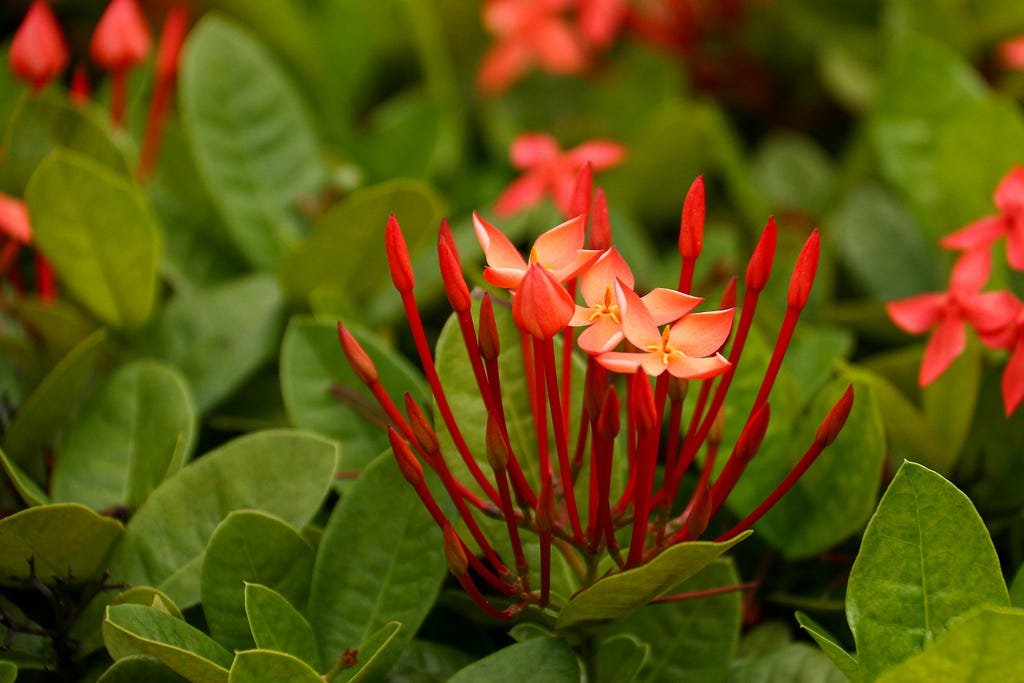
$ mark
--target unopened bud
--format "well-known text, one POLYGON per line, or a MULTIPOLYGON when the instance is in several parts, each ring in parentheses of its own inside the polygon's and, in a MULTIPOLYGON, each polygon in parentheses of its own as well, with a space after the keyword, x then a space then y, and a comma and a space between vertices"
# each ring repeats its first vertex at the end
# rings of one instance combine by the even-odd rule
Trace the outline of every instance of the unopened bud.
POLYGON ((582 215, 586 215, 590 211, 593 173, 593 169, 591 164, 588 160, 579 171, 575 178, 568 206, 567 217, 582 215))
POLYGON ((566 328, 575 311, 575 304, 569 294, 551 273, 537 263, 530 263, 517 289, 513 303, 513 316, 517 327, 538 339, 548 340, 566 328))
POLYGON ((444 545, 446 561, 449 571, 458 578, 462 577, 467 573, 468 567, 468 559, 462 544, 462 542, 450 521, 446 519, 443 526, 444 545))
POLYGON ((500 426, 496 418, 492 415, 488 415, 488 420, 486 430, 486 453, 488 461, 492 469, 496 472, 503 472, 507 467, 509 456, 509 452, 500 426))
POLYGON ((658 428, 660 423, 655 404, 653 392, 647 374, 640 368, 633 376, 633 389, 630 399, 638 432, 647 433, 658 428))
POLYGON ((390 444, 399 468, 406 480, 415 487, 419 487, 423 483, 424 473, 422 467, 406 442, 392 425, 388 425, 387 431, 390 444))
POLYGON ((689 381, 686 379, 669 376, 668 393, 669 400, 673 403, 680 403, 684 401, 688 393, 689 381))
POLYGON ((69 50, 60 26, 46 1, 37 0, 30 5, 22 22, 13 37, 8 55, 11 70, 19 78, 30 82, 37 90, 62 73, 66 67, 69 59, 69 50))
POLYGON ((682 258, 693 261, 698 258, 702 250, 703 234, 705 219, 705 193, 703 177, 699 175, 692 184, 685 199, 680 223, 680 229, 678 241, 679 251, 682 258))
POLYGON ((611 247, 611 232, 610 219, 606 195, 602 187, 598 187, 595 193, 592 210, 589 243, 588 248, 603 251, 611 247))
POLYGON ((853 385, 849 385, 843 394, 820 425, 814 440, 824 447, 830 445, 836 438, 846 423, 852 408, 854 397, 853 385))
POLYGON ((745 285, 747 290, 758 292, 762 291, 766 285, 770 276, 774 259, 777 237, 777 228, 774 218, 770 217, 753 252, 746 271, 745 285))
POLYGON ((436 434, 429 421, 419 406, 409 393, 405 393, 405 406, 410 426, 417 443, 422 451, 431 456, 439 451, 439 443, 436 434))
POLYGON ((712 509, 710 491, 709 487, 705 485, 699 485, 694 494, 692 505, 689 516, 687 520, 687 529, 689 538, 697 538, 704 532, 710 520, 712 509))
POLYGON ((478 345, 481 357, 488 362, 496 360, 500 352, 500 340, 498 334, 494 315, 493 302, 490 294, 485 294, 482 300, 479 315, 478 345))
POLYGON ((606 391, 602 404, 599 416, 596 423, 596 434, 598 439, 605 443, 609 443, 614 441, 620 429, 620 406, 616 391, 614 386, 609 386, 606 391))
POLYGON ((344 326, 340 321, 338 327, 338 333, 340 344, 353 371, 363 383, 369 385, 378 381, 378 375, 374 364, 358 342, 344 326))
POLYGON ((766 433, 770 417, 769 403, 765 402, 756 410, 747 423, 737 441, 735 449, 735 457, 742 461, 749 461, 755 456, 761 445, 766 433))
POLYGON ((414 287, 415 280, 407 247, 399 224, 393 213, 388 219, 385 236, 386 249, 392 280, 397 290, 401 293, 411 292, 414 287))
POLYGON ((543 533, 550 532, 554 526, 556 513, 554 504, 553 487, 549 479, 542 483, 540 493, 538 497, 535 514, 538 530, 543 533))
POLYGON ((133 67, 144 60, 151 47, 150 33, 144 17, 135 0, 112 0, 102 15, 94 31, 90 46, 90 54, 94 62, 103 68, 115 71, 133 67))
POLYGON ((727 283, 722 295, 719 309, 723 310, 735 308, 737 297, 736 288, 737 290, 737 280, 736 276, 732 276, 727 283))
POLYGON ((438 255, 441 273, 447 297, 453 310, 458 313, 463 313, 469 310, 472 304, 470 293, 462 274, 460 261, 446 219, 442 219, 441 228, 438 243, 438 255))
POLYGON ((801 309, 806 305, 815 277, 819 259, 820 247, 820 237, 816 228, 808 238, 798 257, 791 279, 787 300, 787 306, 792 309, 801 309))

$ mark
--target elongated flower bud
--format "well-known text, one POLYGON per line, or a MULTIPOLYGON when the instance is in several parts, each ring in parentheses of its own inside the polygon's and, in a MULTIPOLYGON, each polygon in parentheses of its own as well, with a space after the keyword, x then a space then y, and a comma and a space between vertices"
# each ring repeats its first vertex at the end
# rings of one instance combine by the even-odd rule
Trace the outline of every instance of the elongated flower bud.
POLYGON ((737 278, 733 275, 727 283, 721 298, 719 309, 722 310, 735 308, 737 296, 737 278))
POLYGON ((101 17, 93 34, 90 46, 90 54, 94 62, 101 67, 114 71, 131 68, 144 60, 151 47, 150 33, 144 17, 135 0, 112 0, 101 17))
POLYGON ((10 67, 15 76, 30 83, 34 89, 40 89, 64 71, 69 61, 69 51, 62 30, 46 1, 36 0, 30 7, 12 40, 9 53, 10 67))
POLYGON ((770 217, 753 252, 747 268, 745 282, 747 290, 759 292, 764 289, 770 276, 775 253, 777 237, 777 228, 774 217, 770 217))
POLYGON ((439 451, 439 444, 436 433, 419 406, 409 393, 405 393, 405 407, 411 429, 421 450, 428 455, 432 456, 439 451))
POLYGON ((633 376, 633 391, 630 399, 638 430, 642 433, 647 433, 657 428, 660 424, 655 405, 654 395, 646 374, 641 368, 633 376))
POLYGON ((620 430, 620 406, 616 391, 614 386, 609 386, 606 391, 599 416, 596 423, 596 435, 599 440, 610 443, 614 441, 620 430))
POLYGON ((340 321, 338 327, 338 335, 341 346, 353 371, 364 384, 370 385, 378 380, 378 375, 374 364, 358 342, 344 326, 340 321))
POLYGON ((455 577, 463 577, 467 572, 469 562, 461 541, 449 520, 446 519, 443 527, 444 545, 446 561, 449 570, 455 577))
POLYGON ((492 469, 498 472, 504 471, 507 467, 509 458, 509 452, 499 424, 497 420, 493 415, 489 415, 486 430, 486 453, 488 461, 492 469))
POLYGON ((500 351, 500 341, 497 330, 494 316, 493 303, 490 294, 485 294, 482 300, 479 315, 478 345, 481 357, 486 361, 493 361, 498 358, 500 351))
POLYGON ((685 259, 694 260, 698 258, 702 250, 704 225, 705 221, 705 192, 703 176, 698 176, 692 184, 685 199, 681 217, 678 243, 680 255, 685 259))
POLYGON ((544 340, 551 339, 568 325, 575 311, 575 305, 571 297, 546 269, 536 263, 531 262, 517 289, 513 303, 513 315, 517 326, 534 337, 544 340))
POLYGON ((806 305, 815 277, 819 259, 820 247, 820 237, 816 228, 808 238, 798 257, 791 280, 787 300, 788 307, 794 309, 801 309, 806 305))
POLYGON ((441 273, 447 297, 454 312, 463 313, 470 309, 472 302, 469 290, 463 276, 457 252, 446 219, 443 219, 437 247, 441 273))
POLYGON ((406 442, 392 425, 388 425, 387 431, 390 444, 399 468, 406 480, 416 488, 423 483, 424 473, 422 467, 406 442))
POLYGON ((841 397, 833 407, 819 427, 816 434, 815 441, 823 447, 830 445, 837 437, 847 421, 852 408, 854 397, 853 385, 849 385, 841 397))
POLYGON ((589 242, 588 248, 596 250, 607 250, 611 245, 611 234, 610 219, 606 195, 602 187, 598 187, 595 192, 592 211, 589 242))
POLYGON ((582 215, 586 215, 590 212, 593 175, 593 168, 591 163, 587 160, 577 174, 574 182, 566 215, 566 218, 582 215))
POLYGON ((415 280, 407 247, 399 224, 393 213, 388 220, 385 235, 385 244, 392 280, 397 290, 401 293, 409 293, 414 289, 415 280))
POLYGON ((767 402, 760 405, 751 417, 737 441, 735 449, 736 457, 741 462, 751 460, 759 449, 766 433, 770 417, 769 405, 767 402))

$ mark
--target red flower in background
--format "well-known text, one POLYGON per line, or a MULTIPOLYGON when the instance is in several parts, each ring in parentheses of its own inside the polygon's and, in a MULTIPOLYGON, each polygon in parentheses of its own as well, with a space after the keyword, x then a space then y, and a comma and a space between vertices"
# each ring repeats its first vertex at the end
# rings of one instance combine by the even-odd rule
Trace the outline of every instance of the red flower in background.
POLYGON ((977 220, 943 238, 939 243, 943 248, 958 250, 986 249, 1003 236, 1007 238, 1007 258, 1010 265, 1017 270, 1024 270, 1024 169, 1018 164, 1001 180, 994 194, 994 202, 1001 213, 977 220))
POLYGON ((67 66, 69 59, 68 47, 60 26, 47 3, 42 0, 36 0, 30 7, 14 36, 10 47, 9 58, 11 70, 17 77, 30 83, 34 89, 41 89, 51 80, 62 73, 67 66))
POLYGON ((549 135, 537 133, 527 133, 519 136, 514 140, 510 149, 510 156, 513 166, 524 172, 504 190, 495 203, 494 210, 498 215, 510 215, 541 200, 545 196, 550 195, 563 215, 568 215, 576 177, 588 161, 595 172, 617 166, 626 156, 625 145, 607 140, 594 140, 583 143, 567 151, 562 151, 556 140, 549 135))

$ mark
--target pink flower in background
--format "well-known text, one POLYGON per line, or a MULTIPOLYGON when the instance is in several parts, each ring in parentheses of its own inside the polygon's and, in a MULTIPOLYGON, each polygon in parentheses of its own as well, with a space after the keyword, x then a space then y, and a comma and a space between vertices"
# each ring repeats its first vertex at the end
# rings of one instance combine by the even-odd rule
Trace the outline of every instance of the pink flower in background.
POLYGON ((1019 70, 1024 70, 1024 34, 1004 41, 998 48, 998 57, 1001 64, 1007 68, 1019 70))
POLYGON ((939 243, 943 248, 958 250, 986 249, 1003 236, 1007 238, 1007 258, 1010 265, 1017 270, 1024 270, 1024 168, 1017 164, 1000 182, 994 194, 994 201, 1000 213, 977 220, 943 238, 939 243))
POLYGON ((628 11, 627 3, 623 0, 579 0, 578 13, 578 25, 582 36, 588 45, 594 48, 603 50, 611 46, 623 27, 628 11))
POLYGON ((586 66, 587 56, 582 41, 566 17, 566 11, 574 4, 572 0, 488 0, 483 6, 483 22, 486 28, 496 36, 496 42, 484 55, 477 77, 477 84, 482 92, 493 95, 503 91, 526 74, 529 69, 536 65, 552 73, 565 74, 579 73, 586 66))
POLYGON ((626 147, 620 143, 608 140, 594 140, 585 142, 567 151, 562 151, 556 140, 549 135, 538 133, 526 133, 519 136, 513 141, 510 151, 511 164, 524 173, 506 188, 496 201, 494 209, 497 214, 507 216, 538 202, 545 196, 550 195, 561 212, 568 217, 575 178, 588 161, 596 172, 617 166, 626 157, 626 147))

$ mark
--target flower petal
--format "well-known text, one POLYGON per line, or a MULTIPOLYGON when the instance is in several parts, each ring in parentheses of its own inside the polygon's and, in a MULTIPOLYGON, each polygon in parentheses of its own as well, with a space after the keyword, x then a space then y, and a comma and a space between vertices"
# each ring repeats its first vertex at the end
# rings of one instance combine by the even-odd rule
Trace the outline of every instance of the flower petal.
POLYGON ((591 140, 578 145, 566 153, 566 157, 572 161, 575 166, 581 166, 589 161, 595 171, 605 170, 621 163, 626 158, 626 148, 623 144, 610 140, 591 140))
POLYGON ((691 314, 684 317, 671 327, 669 334, 669 343, 691 358, 711 356, 719 351, 731 332, 734 309, 721 310, 691 314))
POLYGON ((947 235, 940 240, 939 245, 945 249, 968 250, 979 248, 986 248, 1001 237, 1007 231, 1007 222, 1004 216, 988 216, 971 223, 966 226, 947 235))
POLYGON ((919 377, 920 386, 926 386, 939 377, 964 350, 966 343, 966 334, 963 320, 957 315, 949 315, 944 318, 935 332, 928 341, 921 367, 919 377))
POLYGON ((511 182, 500 195, 494 205, 495 213, 502 216, 509 216, 528 206, 538 203, 544 196, 546 188, 546 180, 542 174, 528 172, 511 182))
POLYGON ((994 335, 1015 323, 1021 313, 1022 303, 1010 291, 997 291, 978 294, 963 301, 961 309, 966 320, 981 334, 994 335))
POLYGON ((0 235, 5 235, 11 239, 22 244, 30 244, 32 240, 32 231, 27 209, 24 202, 0 193, 0 235))
POLYGON ((650 354, 645 353, 627 352, 607 352, 595 356, 596 363, 609 370, 621 374, 634 374, 637 369, 641 367, 641 359, 650 354))
POLYGON ((535 22, 527 34, 536 58, 547 70, 557 74, 579 73, 586 65, 586 54, 579 40, 565 22, 560 17, 552 17, 544 21, 535 22))
POLYGON ((485 255, 487 264, 493 268, 500 269, 512 268, 525 271, 527 264, 512 242, 499 230, 474 212, 473 217, 473 222, 477 238, 485 255))
POLYGON ((621 324, 615 322, 607 316, 600 316, 591 323, 580 335, 577 342, 581 349, 592 355, 612 351, 624 337, 621 324))
POLYGON ((702 298, 689 295, 668 288, 655 288, 641 298, 650 313, 656 325, 662 325, 675 322, 689 313, 702 302, 702 298))
POLYGON ((921 334, 938 324, 942 316, 944 307, 948 299, 948 295, 944 293, 929 293, 887 303, 886 310, 890 317, 897 326, 911 334, 921 334))
POLYGON ((712 356, 698 358, 681 356, 675 353, 671 356, 668 367, 669 373, 678 378, 695 380, 706 379, 720 375, 727 371, 732 364, 719 353, 712 356))
POLYGON ((610 286, 614 291, 615 280, 620 280, 625 286, 631 289, 634 285, 634 279, 630 268, 614 246, 607 250, 580 275, 580 290, 584 300, 590 305, 600 304, 604 302, 606 288, 610 286))
POLYGON ((625 287, 622 282, 616 282, 616 296, 619 302, 624 336, 637 347, 644 348, 648 346, 661 344, 661 334, 650 313, 638 295, 630 289, 625 287))
POLYGON ((476 80, 477 86, 484 94, 497 94, 502 92, 522 77, 531 65, 533 60, 530 49, 514 36, 500 41, 488 49, 481 61, 476 80))
POLYGON ((1002 213, 1012 216, 1024 210, 1024 167, 1016 164, 1011 170, 1000 182, 994 194, 994 200, 996 205, 1002 213))
POLYGON ((510 148, 510 160, 515 168, 524 169, 549 164, 555 161, 562 154, 561 149, 555 139, 549 135, 541 133, 524 133, 515 138, 510 148))
POLYGON ((988 280, 991 270, 991 251, 987 248, 976 248, 965 252, 958 257, 953 267, 949 285, 949 290, 953 296, 979 292, 988 280))
POLYGON ((533 250, 539 263, 549 269, 558 268, 574 261, 578 252, 583 248, 585 235, 585 222, 583 216, 577 216, 554 227, 541 234, 535 241, 533 250))
POLYGON ((1024 398, 1024 335, 1017 342, 1004 370, 1002 381, 1002 390, 1006 415, 1012 414, 1024 398))

